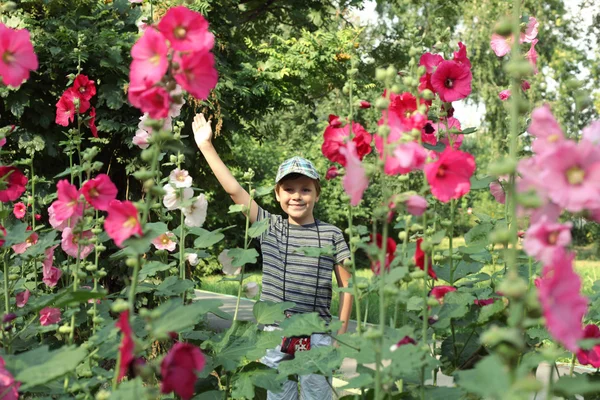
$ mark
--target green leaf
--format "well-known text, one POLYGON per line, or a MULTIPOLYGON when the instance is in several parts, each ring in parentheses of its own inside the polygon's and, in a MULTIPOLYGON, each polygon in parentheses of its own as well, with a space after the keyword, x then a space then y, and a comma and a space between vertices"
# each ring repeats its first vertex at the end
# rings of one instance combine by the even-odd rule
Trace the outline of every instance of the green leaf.
POLYGON ((131 380, 125 381, 119 384, 119 386, 117 390, 111 393, 110 400, 121 400, 142 399, 147 398, 146 390, 140 377, 131 380))
POLYGON ((477 128, 473 127, 469 127, 461 131, 461 134, 468 135, 466 134, 471 134, 477 132, 477 128))
POLYGON ((125 102, 124 94, 122 88, 114 84, 102 84, 98 89, 98 96, 100 101, 104 101, 108 107, 113 110, 118 110, 122 107, 125 102))
POLYGON ((249 229, 248 232, 248 236, 252 238, 255 238, 261 236, 269 227, 270 220, 268 219, 264 219, 259 221, 255 221, 249 229))
POLYGON ((44 254, 46 249, 50 248, 55 242, 57 232, 53 230, 47 233, 40 236, 37 243, 26 249, 26 251, 22 254, 22 258, 29 259, 38 255, 44 254))
POLYGON ((494 226, 490 223, 485 222, 477 225, 468 231, 464 236, 465 241, 468 245, 477 244, 481 243, 486 244, 488 243, 488 237, 489 233, 493 230, 494 226))
POLYGON ((254 360, 262 358, 266 353, 267 349, 272 349, 281 344, 282 339, 280 331, 274 330, 276 331, 261 331, 257 333, 257 337, 254 342, 255 346, 251 350, 246 353, 245 357, 250 360, 254 360))
MULTIPOLYGON (((483 269, 484 264, 477 262, 471 262, 461 261, 459 262, 455 261, 455 270, 453 275, 454 283, 461 279, 473 274, 477 273, 483 269)), ((437 274, 438 278, 450 283, 451 279, 450 280, 451 271, 448 263, 441 266, 434 266, 434 270, 437 274)))
POLYGON ((254 387, 261 387, 267 390, 280 393, 283 381, 288 378, 278 373, 277 370, 269 367, 259 362, 253 362, 244 366, 243 370, 235 374, 235 377, 233 381, 233 387, 232 398, 236 399, 243 398, 251 399, 255 398, 254 387))
POLYGON ((460 400, 465 399, 465 395, 464 391, 460 388, 452 387, 439 387, 425 386, 425 398, 429 400, 460 400))
POLYGON ((291 375, 306 375, 315 373, 319 373, 325 375, 329 375, 334 370, 338 369, 341 365, 343 358, 334 346, 314 347, 307 351, 296 352, 293 360, 280 362, 278 369, 279 373, 286 376, 291 375))
POLYGON ((229 210, 228 212, 229 214, 234 213, 241 213, 246 207, 245 205, 239 204, 234 204, 229 206, 229 210))
POLYGON ((87 352, 83 347, 65 346, 56 351, 48 352, 48 346, 42 346, 42 348, 32 350, 14 357, 17 361, 21 358, 28 359, 30 363, 27 368, 22 369, 15 377, 16 380, 22 383, 20 390, 26 391, 28 389, 35 386, 45 384, 63 376, 68 373, 74 371, 77 366, 87 356, 87 352), (35 352, 35 357, 27 357, 30 352, 35 352))
POLYGON ((439 319, 435 327, 437 329, 442 329, 448 327, 450 324, 450 319, 456 319, 461 318, 466 315, 469 310, 469 306, 473 304, 474 298, 471 294, 459 291, 455 291, 446 294, 444 298, 444 302, 438 314, 439 319))
POLYGON ((457 378, 457 384, 468 392, 478 395, 485 398, 503 398, 507 390, 510 386, 511 382, 506 369, 500 358, 496 355, 491 355, 478 362, 473 370, 460 371, 455 374, 457 378))
POLYGON ((216 230, 212 232, 206 230, 201 228, 195 228, 190 230, 190 233, 195 235, 198 237, 194 241, 194 248, 208 248, 221 241, 225 236, 220 230, 216 230))
POLYGON ((491 318, 500 313, 505 309, 505 304, 500 300, 496 300, 493 304, 486 305, 482 307, 477 320, 478 323, 483 324, 487 323, 491 318))
POLYGON ((429 150, 432 150, 438 152, 443 152, 446 147, 446 145, 440 141, 435 145, 432 145, 428 143, 422 143, 423 147, 424 147, 429 150))
POLYGON ((7 248, 15 244, 21 243, 25 241, 31 234, 31 232, 27 230, 28 225, 25 223, 17 222, 9 229, 7 229, 7 233, 3 247, 7 248))
POLYGON ((559 380, 554 383, 553 392, 556 396, 569 398, 577 395, 582 395, 600 392, 600 382, 593 382, 587 374, 582 374, 577 376, 562 376, 559 380))
POLYGON ((222 400, 223 398, 223 391, 211 390, 206 392, 201 393, 196 396, 191 399, 193 400, 222 400))
POLYGON ((264 197, 263 196, 273 193, 274 187, 275 186, 265 186, 257 188, 254 196, 254 198, 264 197))
POLYGON ((177 296, 181 294, 194 286, 193 282, 189 280, 182 280, 177 276, 170 276, 162 282, 157 288, 155 294, 157 296, 165 296, 163 297, 177 296))
POLYGON ((242 267, 243 265, 256 263, 258 257, 258 253, 255 248, 247 249, 236 248, 230 249, 227 253, 227 257, 233 257, 232 266, 237 267, 242 267))
POLYGON ((470 181, 471 185, 471 190, 476 190, 485 189, 489 188, 489 184, 495 180, 496 180, 496 178, 489 176, 480 179, 476 178, 478 177, 472 176, 470 181))
POLYGON ((202 316, 209 312, 219 316, 231 319, 228 315, 220 311, 219 307, 223 305, 222 301, 210 299, 204 300, 199 300, 188 305, 182 306, 182 300, 179 298, 175 299, 171 299, 154 310, 160 313, 160 317, 153 321, 151 327, 152 332, 155 337, 166 337, 169 332, 180 332, 185 329, 193 326, 199 322, 202 316))
POLYGON ((277 303, 270 301, 260 301, 255 303, 253 309, 253 313, 257 323, 262 324, 273 324, 284 319, 285 318, 284 311, 294 307, 296 303, 290 302, 277 302, 277 303))
POLYGON ((458 332, 454 336, 449 336, 442 342, 441 349, 441 354, 440 361, 442 365, 442 371, 444 374, 449 376, 453 374, 455 370, 466 369, 466 363, 479 351, 480 345, 478 338, 478 332, 472 331, 474 332, 458 332))
POLYGON ((443 230, 438 231, 428 239, 434 244, 438 244, 442 242, 446 235, 446 230, 442 229, 443 230))
POLYGON ((159 261, 151 261, 146 263, 145 263, 139 272, 138 281, 140 282, 144 280, 150 276, 155 276, 157 272, 163 271, 167 270, 176 264, 174 261, 168 264, 163 263, 159 261))
POLYGON ((283 328, 282 336, 296 336, 309 335, 316 332, 327 332, 330 330, 325 326, 325 322, 319 317, 318 313, 305 313, 303 314, 295 314, 288 318, 283 320, 280 324, 280 328, 283 328))

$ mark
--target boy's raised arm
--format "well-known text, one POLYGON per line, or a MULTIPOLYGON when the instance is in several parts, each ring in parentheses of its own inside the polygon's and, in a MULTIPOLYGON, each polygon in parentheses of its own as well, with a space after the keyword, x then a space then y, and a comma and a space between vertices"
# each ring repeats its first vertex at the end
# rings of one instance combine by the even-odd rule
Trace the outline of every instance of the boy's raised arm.
MULTIPOLYGON (((231 197, 234 203, 247 206, 250 200, 250 196, 246 190, 240 185, 227 167, 220 158, 212 143, 212 131, 210 121, 206 121, 203 114, 200 113, 195 116, 192 126, 195 140, 198 147, 204 156, 217 179, 223 188, 231 197)), ((250 220, 252 223, 256 221, 258 213, 258 204, 253 200, 250 209, 250 220)))

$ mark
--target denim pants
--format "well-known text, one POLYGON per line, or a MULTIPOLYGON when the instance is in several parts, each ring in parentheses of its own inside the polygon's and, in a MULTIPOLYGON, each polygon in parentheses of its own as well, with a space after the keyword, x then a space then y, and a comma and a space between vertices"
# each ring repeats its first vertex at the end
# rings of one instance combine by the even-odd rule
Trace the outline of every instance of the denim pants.
MULTIPOLYGON (((283 386, 283 391, 279 393, 267 392, 267 400, 298 400, 298 382, 300 387, 300 400, 332 400, 332 391, 330 385, 332 378, 317 374, 308 374, 310 375, 299 376, 299 382, 286 380, 283 386)), ((274 349, 267 350, 266 354, 260 361, 269 367, 278 369, 279 362, 292 359, 291 355, 281 352, 281 346, 279 345, 274 349)), ((311 348, 333 345, 331 336, 320 334, 311 334, 311 348)), ((264 331, 272 331, 280 329, 274 326, 265 326, 264 331)))

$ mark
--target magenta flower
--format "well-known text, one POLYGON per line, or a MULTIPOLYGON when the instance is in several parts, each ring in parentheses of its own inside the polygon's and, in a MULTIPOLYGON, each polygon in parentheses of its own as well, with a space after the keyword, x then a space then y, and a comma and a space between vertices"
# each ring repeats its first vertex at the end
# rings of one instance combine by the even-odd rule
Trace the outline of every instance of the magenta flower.
MULTIPOLYGON (((12 248, 16 255, 17 254, 21 254, 25 252, 27 248, 28 248, 37 243, 38 239, 38 234, 36 233, 32 233, 24 242, 17 244, 13 245, 12 248)), ((29 226, 28 230, 32 229, 29 226)))
POLYGON ((510 98, 511 94, 511 90, 510 89, 506 89, 498 93, 500 100, 504 101, 510 98))
POLYGON ((110 202, 116 198, 118 192, 117 188, 108 175, 104 174, 99 174, 94 178, 85 182, 80 191, 91 206, 98 210, 106 211, 108 209, 110 202))
POLYGON ((54 213, 54 218, 60 222, 68 219, 72 217, 80 217, 83 213, 83 205, 79 200, 79 190, 67 180, 63 179, 57 183, 57 195, 58 199, 52 204, 54 213))
POLYGON ((62 275, 62 271, 58 268, 53 266, 53 257, 55 248, 59 245, 55 245, 45 250, 45 258, 42 263, 43 281, 48 287, 55 287, 59 280, 62 275))
POLYGON ((131 50, 131 54, 133 60, 130 67, 130 81, 140 81, 153 85, 160 81, 165 74, 168 68, 168 60, 167 55, 169 51, 165 37, 159 32, 152 28, 145 30, 143 35, 134 45, 131 50))
POLYGON ((26 212, 26 207, 24 203, 20 202, 19 202, 15 204, 14 203, 13 212, 14 216, 19 219, 21 219, 25 216, 26 212))
POLYGON ((417 195, 410 195, 404 203, 407 212, 412 215, 416 216, 420 216, 424 213, 427 208, 427 203, 426 199, 421 196, 417 195))
POLYGON ((537 21, 535 17, 529 17, 529 20, 524 32, 521 32, 520 37, 520 43, 529 43, 533 41, 536 37, 538 33, 539 22, 537 21))
POLYGON ((161 250, 166 250, 170 252, 174 251, 176 247, 177 243, 174 239, 177 237, 171 232, 167 232, 158 236, 157 238, 153 239, 151 243, 154 245, 156 249, 161 250))
POLYGON ((371 103, 365 100, 360 100, 358 103, 359 108, 363 109, 367 109, 371 107, 371 103))
POLYGON ((446 145, 446 147, 450 147, 450 140, 452 143, 452 149, 458 150, 461 146, 463 141, 464 135, 460 134, 461 130, 461 125, 459 120, 453 117, 449 117, 445 118, 441 118, 438 123, 437 128, 438 135, 440 136, 440 141, 446 145))
POLYGON ((538 74, 537 61, 538 55, 535 49, 535 45, 538 43, 538 39, 533 39, 531 42, 531 46, 529 50, 525 55, 525 58, 529 61, 533 68, 534 72, 534 74, 538 74))
POLYGON ((596 121, 592 121, 587 127, 583 129, 582 134, 583 139, 591 143, 596 146, 600 146, 600 120, 596 121))
POLYGON ((447 293, 452 292, 457 290, 456 287, 452 286, 447 286, 439 285, 441 286, 436 286, 431 289, 430 294, 431 295, 441 303, 444 297, 447 293))
POLYGON ((326 180, 330 180, 336 178, 339 174, 339 172, 336 166, 334 165, 329 168, 326 173, 326 180))
POLYGON ((466 47, 462 42, 458 42, 459 50, 459 51, 453 53, 453 60, 457 62, 465 65, 471 69, 471 65, 470 61, 467 56, 467 52, 466 47))
POLYGON ((170 106, 170 102, 171 100, 169 94, 166 89, 160 86, 156 86, 142 92, 138 99, 141 111, 149 114, 150 118, 155 119, 162 119, 168 117, 170 106))
POLYGON ((523 80, 521 84, 521 89, 525 92, 531 88, 531 87, 530 83, 526 80, 523 80))
POLYGON ((81 215, 74 215, 67 219, 62 221, 58 221, 56 217, 55 205, 56 201, 49 206, 48 210, 49 222, 51 226, 55 229, 59 231, 63 231, 65 227, 74 227, 75 225, 82 217, 81 215))
POLYGON ((572 223, 570 222, 563 224, 552 222, 544 216, 534 224, 530 226, 526 233, 523 243, 523 247, 526 253, 540 261, 545 265, 550 265, 553 261, 554 253, 557 248, 564 248, 571 243, 571 233, 572 223))
POLYGON ((90 243, 86 245, 79 245, 79 240, 84 239, 90 239, 93 235, 90 230, 82 232, 78 235, 73 234, 72 228, 67 227, 62 231, 61 247, 67 254, 77 259, 79 253, 79 258, 83 260, 93 251, 94 245, 90 243))
POLYGON ((84 98, 82 93, 81 93, 73 87, 71 87, 64 92, 56 105, 56 114, 55 123, 56 123, 62 126, 67 126, 74 121, 76 112, 75 107, 75 100, 79 101, 79 108, 78 112, 81 114, 86 112, 90 107, 90 102, 84 98))
POLYGON ((358 123, 352 122, 352 124, 348 124, 343 127, 335 127, 329 124, 324 131, 324 141, 321 148, 323 155, 333 162, 336 162, 344 166, 346 165, 346 159, 340 152, 340 148, 345 146, 346 142, 350 140, 350 129, 352 129, 353 141, 356 147, 358 157, 361 160, 372 151, 370 143, 372 139, 371 135, 358 123))
POLYGON ((489 305, 494 303, 497 300, 494 298, 489 298, 487 299, 476 299, 474 300, 474 304, 481 307, 489 305))
POLYGON ((527 131, 536 138, 533 142, 532 147, 535 153, 543 153, 546 149, 554 147, 556 143, 564 140, 565 138, 563 131, 553 115, 548 104, 546 104, 533 110, 531 119, 531 123, 527 131))
POLYGON ((427 121, 427 122, 421 131, 421 142, 423 143, 427 143, 433 146, 437 145, 437 138, 436 134, 437 130, 435 129, 436 123, 432 121, 427 121))
POLYGON ((393 156, 396 160, 394 172, 401 174, 406 174, 412 171, 423 169, 423 167, 427 158, 427 152, 421 145, 415 142, 407 142, 399 145, 394 149, 393 156))
POLYGON ((89 101, 96 93, 95 81, 91 80, 85 75, 80 74, 76 78, 73 83, 73 87, 75 91, 79 93, 80 98, 84 100, 89 101))
POLYGON ((40 312, 40 322, 42 326, 46 326, 59 323, 61 319, 61 312, 58 308, 44 307, 40 312))
MULTIPOLYGON (((21 384, 20 382, 16 382, 13 376, 10 371, 5 368, 5 362, 1 356, 0 359, 0 393, 2 393, 2 400, 18 400, 19 396, 18 390, 21 384)), ((0 30, 0 35, 2 34, 0 30)))
POLYGON ((179 68, 174 76, 177 83, 183 87, 190 94, 197 99, 203 100, 207 99, 210 92, 216 85, 218 78, 218 73, 214 66, 214 57, 212 53, 200 52, 184 54, 179 55, 177 53, 174 58, 175 62, 179 64, 179 68))
POLYGON ((441 100, 445 102, 452 102, 466 98, 471 92, 471 88, 472 74, 470 69, 467 65, 459 63, 455 61, 450 61, 446 60, 439 64, 431 78, 431 83, 441 100))
POLYGON ((499 35, 494 33, 491 38, 490 45, 497 57, 502 57, 510 52, 511 50, 513 39, 512 35, 507 37, 499 35))
POLYGON ((170 350, 161 363, 161 374, 162 378, 161 389, 161 393, 165 394, 174 392, 184 400, 188 400, 192 398, 195 391, 194 386, 197 379, 197 374, 202 371, 206 363, 205 357, 198 347, 191 344, 178 342, 170 350))
MULTIPOLYGON (((595 345, 593 348, 588 350, 580 349, 577 352, 577 358, 580 364, 585 365, 591 365, 595 368, 600 368, 600 345, 595 345)), ((600 329, 597 325, 591 324, 587 324, 583 330, 583 339, 600 339, 600 329)))
POLYGON ((428 52, 423 54, 420 58, 419 62, 419 66, 425 66, 427 74, 433 74, 436 67, 445 59, 441 55, 437 54, 433 54, 428 52))
POLYGON ((14 29, 6 27, 4 24, 0 23, 0 76, 4 84, 16 87, 20 86, 23 81, 29 79, 30 72, 38 69, 38 60, 31 43, 29 31, 25 29, 14 29))
POLYGON ((506 176, 502 176, 497 180, 493 181, 489 184, 489 188, 491 193, 497 202, 501 204, 505 204, 506 199, 506 195, 503 183, 507 183, 508 177, 506 176))
POLYGON ((30 295, 30 291, 26 289, 25 291, 16 294, 16 306, 19 308, 23 308, 27 303, 29 299, 30 295))
POLYGON ((158 29, 170 43, 171 47, 175 50, 183 52, 206 52, 212 49, 214 42, 214 35, 208 31, 209 25, 205 18, 199 13, 191 10, 184 6, 177 6, 169 9, 158 24, 158 29))
POLYGON ((98 130, 96 125, 95 122, 96 115, 96 111, 95 107, 91 107, 91 109, 89 113, 89 118, 86 123, 87 123, 93 136, 98 139, 98 130))
POLYGON ((587 298, 581 295, 581 280, 578 274, 573 269, 574 254, 568 253, 562 248, 556 248, 552 264, 544 266, 538 289, 538 293, 546 323, 546 328, 552 337, 570 351, 575 353, 578 349, 577 341, 583 338, 582 320, 587 311, 587 298))
POLYGON ((470 179, 474 172, 476 167, 475 159, 471 154, 450 148, 446 148, 440 155, 437 161, 425 165, 425 175, 431 187, 432 194, 439 200, 446 203, 452 199, 458 199, 470 191, 470 179))
POLYGON ((121 248, 124 241, 133 235, 137 235, 141 236, 143 234, 139 220, 137 210, 134 204, 129 201, 125 201, 113 200, 110 204, 108 210, 108 215, 104 223, 105 230, 109 237, 114 240, 115 244, 121 248))
POLYGON ((361 200, 364 192, 368 186, 369 183, 368 178, 359 158, 356 151, 356 146, 354 142, 350 142, 344 147, 340 148, 340 151, 346 160, 346 173, 343 179, 343 188, 350 197, 350 202, 352 206, 356 206, 361 200))
POLYGON ((122 333, 122 338, 119 347, 119 351, 121 362, 117 379, 120 381, 126 376, 130 365, 134 358, 134 352, 135 344, 133 338, 133 331, 129 322, 129 309, 120 313, 118 321, 114 324, 122 333))
POLYGON ((25 191, 28 180, 23 174, 22 172, 15 167, 11 166, 0 166, 0 202, 9 202, 17 200, 23 193, 25 191))

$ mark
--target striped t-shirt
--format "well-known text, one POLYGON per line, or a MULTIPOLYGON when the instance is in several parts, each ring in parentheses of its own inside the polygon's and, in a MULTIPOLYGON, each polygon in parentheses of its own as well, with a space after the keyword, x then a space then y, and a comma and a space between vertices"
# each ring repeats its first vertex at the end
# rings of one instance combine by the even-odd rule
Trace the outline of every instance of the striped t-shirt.
POLYGON ((279 215, 274 215, 259 207, 257 220, 270 219, 269 228, 259 237, 263 260, 262 299, 276 302, 291 301, 297 305, 293 308, 286 311, 290 313, 304 313, 317 312, 327 322, 331 321, 332 276, 335 265, 341 264, 343 260, 350 257, 350 252, 340 229, 330 224, 318 220, 314 223, 303 225, 289 224, 289 238, 286 237, 288 230, 288 220, 279 215), (320 266, 318 267, 319 255, 309 254, 311 249, 304 250, 300 248, 319 247, 319 235, 322 248, 331 247, 331 253, 320 255, 320 266), (287 263, 285 269, 285 297, 283 292, 284 282, 284 263, 286 251, 286 242, 288 238, 287 251, 287 263))

